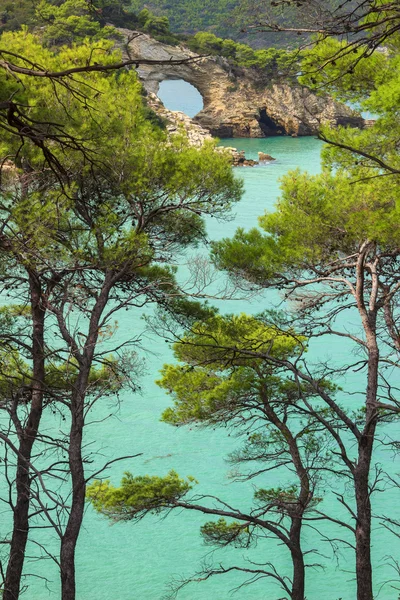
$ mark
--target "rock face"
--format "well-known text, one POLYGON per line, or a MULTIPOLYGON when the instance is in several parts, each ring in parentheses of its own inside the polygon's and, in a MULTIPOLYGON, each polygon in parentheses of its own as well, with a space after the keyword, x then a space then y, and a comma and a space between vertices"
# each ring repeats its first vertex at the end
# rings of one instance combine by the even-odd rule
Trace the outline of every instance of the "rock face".
POLYGON ((364 126, 364 120, 354 111, 326 96, 316 96, 308 88, 298 85, 293 86, 286 83, 276 83, 260 82, 253 70, 240 68, 233 69, 225 59, 212 57, 204 58, 197 55, 186 48, 169 46, 156 41, 146 34, 133 35, 131 31, 124 29, 118 29, 125 39, 123 47, 126 57, 156 60, 180 60, 191 59, 188 63, 165 65, 144 65, 137 69, 146 91, 157 94, 160 82, 167 79, 183 79, 197 88, 203 98, 204 109, 192 120, 216 137, 266 137, 274 135, 311 135, 317 132, 321 124, 344 125, 359 127, 364 126))
POLYGON ((269 162, 277 160, 270 155, 262 152, 258 152, 259 162, 269 162))
POLYGON ((363 119, 346 106, 340 104, 327 97, 318 97, 307 88, 299 86, 293 87, 286 84, 274 84, 269 88, 259 91, 242 82, 239 90, 226 95, 224 109, 215 100, 196 116, 195 120, 209 129, 212 134, 221 137, 266 137, 280 135, 305 136, 315 134, 322 124, 340 125, 363 126, 363 119))
POLYGON ((170 135, 178 134, 182 131, 185 132, 191 145, 196 147, 200 147, 208 140, 212 140, 213 138, 209 131, 193 121, 191 118, 184 113, 179 111, 172 111, 166 108, 156 94, 149 92, 148 94, 147 101, 148 105, 162 118, 166 121, 166 128, 170 135))
MULTIPOLYGON (((155 93, 149 92, 147 99, 148 105, 161 117, 165 120, 167 132, 171 135, 176 135, 182 132, 186 134, 191 145, 196 147, 200 147, 207 141, 214 140, 209 131, 194 123, 192 119, 182 112, 167 110, 155 93)), ((216 146, 216 151, 225 153, 230 157, 233 166, 253 166, 260 163, 251 159, 247 159, 244 151, 239 151, 233 147, 216 146)))

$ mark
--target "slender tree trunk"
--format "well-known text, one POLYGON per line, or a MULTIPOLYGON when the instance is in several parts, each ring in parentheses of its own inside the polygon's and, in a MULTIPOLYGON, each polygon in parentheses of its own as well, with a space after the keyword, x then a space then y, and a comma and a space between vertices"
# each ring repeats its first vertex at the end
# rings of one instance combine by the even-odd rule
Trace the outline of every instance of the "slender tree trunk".
POLYGON ((286 441, 288 448, 298 479, 300 488, 296 504, 293 508, 295 512, 291 513, 291 525, 289 535, 290 544, 289 546, 291 554, 293 570, 293 575, 291 597, 292 600, 304 600, 305 588, 305 569, 304 558, 301 546, 301 542, 302 522, 305 508, 308 506, 310 499, 310 485, 309 474, 303 463, 301 455, 296 439, 285 422, 281 420, 268 401, 268 392, 263 396, 264 404, 264 409, 269 421, 275 425, 283 435, 286 441))
MULTIPOLYGON (((60 561, 62 600, 75 600, 76 592, 75 563, 75 551, 83 519, 85 505, 86 483, 84 469, 82 450, 83 431, 85 423, 85 403, 89 378, 98 337, 100 319, 108 300, 112 277, 108 274, 101 292, 91 315, 88 334, 83 353, 80 358, 79 374, 71 398, 71 424, 69 444, 69 463, 72 485, 72 502, 68 520, 64 533, 61 539, 60 561)), ((65 329, 65 322, 62 327, 65 329)), ((62 315, 58 317, 62 320, 62 315)))
POLYGON ((76 592, 75 569, 75 552, 83 518, 85 502, 85 479, 83 463, 82 451, 84 396, 77 394, 78 398, 72 400, 72 418, 70 434, 69 459, 69 464, 72 482, 72 502, 68 522, 61 541, 60 564, 61 574, 62 600, 74 600, 76 592))
POLYGON ((357 591, 357 600, 373 600, 372 566, 371 559, 371 506, 368 481, 371 461, 371 450, 373 449, 368 447, 370 444, 368 440, 361 440, 361 444, 359 450, 358 464, 355 475, 355 488, 357 517, 356 530, 356 569, 357 591))
POLYGON ((30 485, 30 475, 27 463, 31 459, 32 439, 27 438, 20 441, 19 448, 20 455, 18 456, 16 478, 16 502, 14 507, 13 522, 13 529, 10 547, 10 551, 5 580, 3 596, 4 600, 17 600, 19 597, 21 580, 22 574, 29 527, 30 485))
POLYGON ((369 483, 369 479, 376 426, 377 411, 376 406, 378 382, 379 351, 375 339, 373 339, 369 349, 368 372, 368 380, 366 398, 366 424, 362 435, 359 441, 357 466, 354 475, 357 519, 356 528, 356 564, 357 600, 373 600, 373 584, 371 554, 371 522, 372 516, 369 483))
POLYGON ((358 443, 358 456, 357 465, 354 471, 354 476, 356 507, 356 564, 357 600, 373 600, 373 584, 371 554, 371 506, 369 480, 377 421, 377 403, 379 368, 379 362, 380 358, 376 332, 377 312, 378 308, 377 301, 379 286, 379 278, 375 256, 376 246, 369 241, 365 241, 361 248, 357 262, 356 275, 356 298, 357 306, 365 333, 368 356, 367 373, 367 383, 365 409, 365 425, 358 443), (366 289, 365 287, 366 263, 369 253, 373 254, 368 265, 371 278, 371 287, 367 304, 365 300, 366 289))
MULTIPOLYGON (((31 485, 30 464, 33 446, 36 439, 42 413, 45 370, 44 347, 44 321, 45 313, 41 301, 41 287, 36 277, 30 275, 31 304, 33 327, 32 349, 33 365, 33 381, 29 415, 25 424, 17 427, 19 440, 16 476, 16 501, 13 513, 13 529, 10 547, 9 561, 7 567, 4 587, 3 600, 17 600, 19 597, 29 526, 30 489, 31 485)), ((18 420, 18 416, 14 414, 15 420, 18 420)))
POLYGON ((305 571, 304 558, 301 546, 301 538, 302 518, 296 517, 292 518, 292 522, 289 535, 291 545, 291 555, 293 567, 292 596, 291 597, 292 600, 304 600, 305 588, 305 571))

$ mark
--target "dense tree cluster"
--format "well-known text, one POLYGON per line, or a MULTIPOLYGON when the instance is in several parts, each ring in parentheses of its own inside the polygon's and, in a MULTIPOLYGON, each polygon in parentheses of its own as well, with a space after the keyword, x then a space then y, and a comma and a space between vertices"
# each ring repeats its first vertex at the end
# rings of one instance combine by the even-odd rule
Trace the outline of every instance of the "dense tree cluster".
POLYGON ((203 54, 225 57, 231 64, 243 67, 256 69, 265 76, 281 75, 287 78, 298 74, 300 55, 298 51, 289 51, 272 47, 271 48, 255 50, 250 46, 246 44, 236 42, 230 39, 223 39, 218 37, 211 33, 204 32, 200 32, 189 38, 186 43, 193 51, 203 54))
MULTIPOLYGON (((272 290, 279 295, 280 311, 269 299, 261 315, 221 314, 187 294, 176 275, 179 256, 207 240, 204 216, 225 218, 243 190, 225 155, 208 142, 200 149, 192 148, 184 134, 169 136, 148 108, 135 72, 126 68, 113 42, 114 28, 104 26, 107 15, 124 15, 126 4, 88 5, 80 0, 69 0, 57 6, 43 1, 36 8, 32 30, 2 32, 0 72, 0 294, 0 425, 3 516, 8 514, 9 531, 3 531, 0 588, 4 600, 17 600, 21 594, 29 541, 53 559, 60 572, 62 600, 76 599, 75 554, 84 516, 85 499, 111 520, 129 521, 174 510, 195 511, 214 518, 200 528, 205 544, 219 548, 271 548, 271 539, 284 548, 289 559, 280 571, 270 554, 244 564, 209 563, 191 579, 202 580, 239 571, 250 581, 273 580, 290 600, 306 600, 308 567, 322 566, 325 560, 318 543, 308 544, 307 531, 350 553, 356 582, 358 600, 373 600, 378 591, 371 548, 376 534, 400 538, 397 514, 377 512, 376 495, 400 488, 397 474, 381 456, 398 454, 400 318, 399 139, 400 51, 398 4, 380 0, 323 6, 325 27, 303 55, 301 83, 329 91, 341 100, 356 102, 377 116, 373 126, 362 130, 322 127, 319 137, 326 142, 320 176, 293 171, 284 176, 276 209, 260 217, 258 227, 211 244, 212 265, 244 292, 272 290), (211 494, 196 494, 196 473, 184 479, 172 470, 166 476, 126 473, 119 487, 103 478, 104 468, 92 471, 85 443, 87 426, 95 406, 125 389, 139 390, 142 365, 136 331, 119 341, 117 317, 121 310, 141 311, 146 304, 158 309, 150 322, 173 346, 176 363, 164 366, 158 384, 174 401, 161 418, 172 426, 218 427, 237 436, 239 444, 229 457, 243 486, 253 485, 252 499, 234 504, 211 494), (320 361, 314 344, 337 339, 347 344, 346 360, 320 361), (42 542, 47 534, 58 542, 55 552, 42 542), (345 380, 348 372, 359 374, 356 389, 345 380), (327 509, 326 496, 336 498, 339 509, 327 509), (278 474, 282 484, 270 486, 271 472, 278 474), (375 47, 384 38, 385 48, 375 47)), ((193 39, 199 50, 216 52, 240 66, 282 69, 288 53, 254 50, 204 32, 193 39)), ((169 36, 168 19, 135 5, 135 17, 144 31, 169 36)), ((208 273, 198 266, 197 279, 202 297, 208 273)), ((276 0, 274 8, 292 9, 293 2, 276 0)), ((3 15, 3 22, 15 30, 19 16, 14 22, 3 15)), ((297 0, 298 10, 308 3, 297 0)))
POLYGON ((303 559, 312 552, 304 534, 309 526, 323 535, 328 522, 331 541, 352 551, 358 600, 373 600, 379 588, 371 552, 375 536, 388 535, 388 544, 398 541, 400 524, 395 514, 377 510, 379 491, 399 489, 398 477, 389 457, 398 453, 400 320, 399 153, 399 94, 400 84, 398 24, 393 3, 376 2, 369 13, 362 12, 358 26, 373 37, 370 48, 358 40, 332 38, 324 31, 304 56, 301 82, 330 92, 342 100, 355 101, 376 115, 374 126, 362 130, 322 127, 319 137, 328 143, 323 152, 322 175, 313 176, 296 171, 283 177, 281 196, 274 211, 259 217, 259 227, 248 231, 239 228, 234 237, 212 244, 212 262, 243 289, 275 290, 286 300, 284 311, 272 310, 275 305, 266 305, 266 312, 257 316, 214 316, 191 325, 183 334, 172 327, 167 328, 174 346, 177 364, 164 366, 160 383, 173 398, 174 404, 162 417, 173 425, 194 424, 230 427, 246 441, 231 457, 231 462, 253 466, 237 476, 254 483, 254 505, 247 511, 218 497, 196 496, 185 481, 177 479, 176 493, 157 504, 146 482, 141 493, 148 488, 151 502, 137 506, 134 496, 125 495, 125 480, 118 488, 109 483, 95 482, 89 492, 96 509, 112 518, 136 519, 147 512, 178 508, 216 515, 216 520, 205 523, 201 532, 207 544, 245 548, 270 532, 288 546, 292 561, 291 572, 279 572, 271 560, 261 558, 250 566, 211 564, 191 579, 196 581, 241 569, 248 582, 267 577, 276 580, 291 600, 303 600, 307 595, 307 570, 303 559), (346 360, 318 361, 312 354, 314 344, 323 339, 328 344, 336 339, 346 342, 346 360), (371 51, 382 28, 376 26, 376 18, 390 23, 391 32, 382 51, 371 51), (265 485, 272 470, 289 471, 288 485, 270 489, 265 485), (326 511, 325 495, 335 496, 341 509, 326 511), (358 372, 359 382, 355 388, 345 377, 349 372, 358 372))
POLYGON ((314 23, 318 17, 334 11, 343 4, 344 12, 349 11, 357 4, 357 0, 319 0, 302 2, 261 0, 177 0, 172 3, 168 0, 132 0, 132 7, 135 12, 147 7, 159 16, 167 16, 171 24, 171 29, 178 34, 194 34, 200 31, 205 31, 221 37, 231 38, 237 41, 244 42, 256 48, 263 48, 271 46, 284 47, 297 47, 305 41, 293 30, 301 22, 314 23), (293 31, 270 34, 266 28, 261 26, 267 22, 272 22, 282 29, 289 28, 293 31))
POLYGON ((137 390, 140 364, 134 331, 122 343, 115 339, 118 310, 141 310, 145 304, 154 304, 183 321, 207 315, 208 310, 189 300, 176 281, 174 265, 181 252, 202 242, 206 236, 203 214, 223 218, 241 195, 241 184, 234 177, 228 160, 211 142, 196 150, 182 133, 170 138, 147 107, 135 71, 115 68, 123 64, 121 54, 91 18, 84 5, 72 0, 58 7, 42 3, 41 8, 51 23, 38 33, 4 32, 1 37, 1 55, 12 60, 10 67, 0 69, 2 121, 0 201, 0 291, 7 304, 1 308, 0 353, 1 390, 0 407, 0 437, 2 441, 2 480, 7 490, 3 498, 9 509, 9 531, 4 531, 2 541, 7 551, 1 561, 1 589, 4 600, 15 600, 22 593, 27 543, 38 543, 34 532, 41 528, 59 541, 58 549, 49 554, 59 567, 62 600, 75 599, 75 550, 83 519, 88 472, 85 439, 86 424, 94 405, 112 395, 117 404, 118 392, 126 387, 137 390))
POLYGON ((140 0, 133 0, 132 5, 133 9, 137 11, 143 8, 148 8, 157 14, 167 16, 170 21, 172 30, 177 33, 183 33, 188 34, 206 30, 217 33, 219 35, 228 35, 237 31, 237 26, 230 27, 229 20, 229 16, 239 5, 239 0, 217 0, 217 2, 210 0, 179 0, 173 4, 164 0, 157 0, 149 2, 143 2, 140 0))
POLYGON ((70 0, 60 3, 49 2, 45 0, 35 3, 25 0, 21 0, 17 3, 8 3, 0 0, 0 31, 13 31, 25 26, 37 33, 42 29, 45 43, 55 45, 69 44, 81 41, 88 36, 92 39, 108 38, 116 35, 111 27, 107 27, 107 22, 117 26, 146 32, 167 43, 175 44, 179 43, 179 38, 170 31, 169 21, 166 16, 158 16, 146 8, 134 12, 129 1, 97 1, 90 4, 84 0, 70 0))

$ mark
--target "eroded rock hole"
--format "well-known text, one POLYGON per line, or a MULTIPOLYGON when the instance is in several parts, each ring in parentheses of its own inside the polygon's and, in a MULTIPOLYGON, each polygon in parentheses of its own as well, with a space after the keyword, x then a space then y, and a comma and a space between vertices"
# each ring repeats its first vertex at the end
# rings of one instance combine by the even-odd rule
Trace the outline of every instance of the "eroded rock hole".
POLYGON ((183 112, 190 117, 194 117, 199 112, 203 109, 203 99, 199 91, 191 84, 183 80, 174 80, 168 79, 161 82, 159 87, 158 96, 166 108, 170 110, 183 112))
POLYGON ((261 130, 265 136, 274 136, 285 135, 286 133, 285 129, 280 125, 276 123, 270 118, 266 112, 266 109, 260 109, 259 125, 261 130))

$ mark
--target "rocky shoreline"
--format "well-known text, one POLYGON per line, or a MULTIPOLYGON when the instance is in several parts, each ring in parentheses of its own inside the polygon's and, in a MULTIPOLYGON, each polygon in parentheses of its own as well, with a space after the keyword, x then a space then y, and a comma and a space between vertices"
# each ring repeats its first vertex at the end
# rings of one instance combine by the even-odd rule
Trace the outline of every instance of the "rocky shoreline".
MULTIPOLYGON (((164 61, 162 66, 156 64, 140 65, 136 71, 147 93, 148 104, 166 123, 167 130, 172 135, 185 130, 192 145, 198 147, 213 138, 229 138, 233 137, 258 138, 280 135, 303 136, 316 134, 322 124, 341 125, 362 128, 369 125, 357 112, 327 96, 318 96, 304 86, 286 81, 260 81, 261 74, 251 69, 232 67, 226 59, 219 57, 201 57, 183 46, 170 46, 155 40, 146 34, 118 28, 122 40, 118 43, 126 59, 140 58, 155 61, 164 61), (195 86, 203 97, 204 108, 192 119, 182 112, 168 110, 157 96, 160 82, 169 79, 181 79, 195 86)), ((233 166, 253 166, 270 161, 273 157, 256 161, 246 157, 242 151, 230 147, 233 166)))
MULTIPOLYGON (((200 147, 207 141, 215 138, 240 137, 260 138, 281 135, 299 136, 314 135, 324 123, 365 128, 370 124, 349 107, 335 101, 328 96, 317 96, 304 86, 283 82, 260 86, 256 76, 249 68, 235 72, 225 59, 213 57, 201 57, 182 46, 169 46, 155 40, 146 34, 119 29, 126 42, 121 46, 127 58, 137 57, 153 60, 171 61, 171 65, 143 65, 138 68, 138 75, 147 93, 147 103, 166 123, 166 128, 171 135, 184 131, 193 146, 200 147), (203 97, 204 107, 193 119, 182 112, 168 110, 157 96, 160 82, 167 79, 182 79, 195 86, 203 97), (186 62, 174 64, 176 60, 186 62)), ((235 148, 221 147, 221 151, 230 152, 234 167, 248 167, 265 164, 275 159, 265 154, 257 161, 246 157, 244 152, 235 148)))
MULTIPOLYGON (((210 141, 215 139, 208 130, 201 126, 183 112, 168 110, 155 93, 148 93, 147 98, 147 104, 153 110, 166 122, 166 129, 170 135, 176 135, 182 132, 186 134, 191 145, 197 147, 201 147, 206 141, 210 141)), ((250 159, 245 156, 245 152, 234 147, 216 146, 217 151, 228 153, 231 157, 233 167, 250 167, 261 164, 265 164, 275 160, 272 156, 259 152, 259 160, 250 159)))
POLYGON ((152 64, 140 65, 137 70, 140 79, 147 92, 157 94, 161 81, 168 79, 181 79, 195 86, 203 97, 204 108, 194 117, 193 122, 207 131, 214 137, 225 138, 235 137, 258 138, 280 135, 306 136, 316 134, 322 124, 364 127, 365 121, 356 111, 326 95, 316 95, 308 88, 297 83, 283 80, 265 81, 262 73, 249 68, 233 67, 225 58, 200 56, 183 46, 170 46, 157 41, 146 34, 119 29, 124 41, 121 46, 126 58, 142 58, 155 61, 160 60, 164 61, 163 66, 152 64))
MULTIPOLYGON (((166 108, 156 94, 150 92, 147 96, 147 104, 153 110, 165 121, 167 130, 169 135, 177 135, 182 132, 186 134, 191 145, 195 147, 201 147, 207 141, 215 140, 210 132, 195 122, 187 115, 180 111, 173 111, 166 108)), ((251 159, 247 159, 244 151, 239 151, 233 147, 217 146, 217 151, 228 153, 231 157, 233 166, 253 166, 259 164, 259 161, 255 161, 251 159)))

